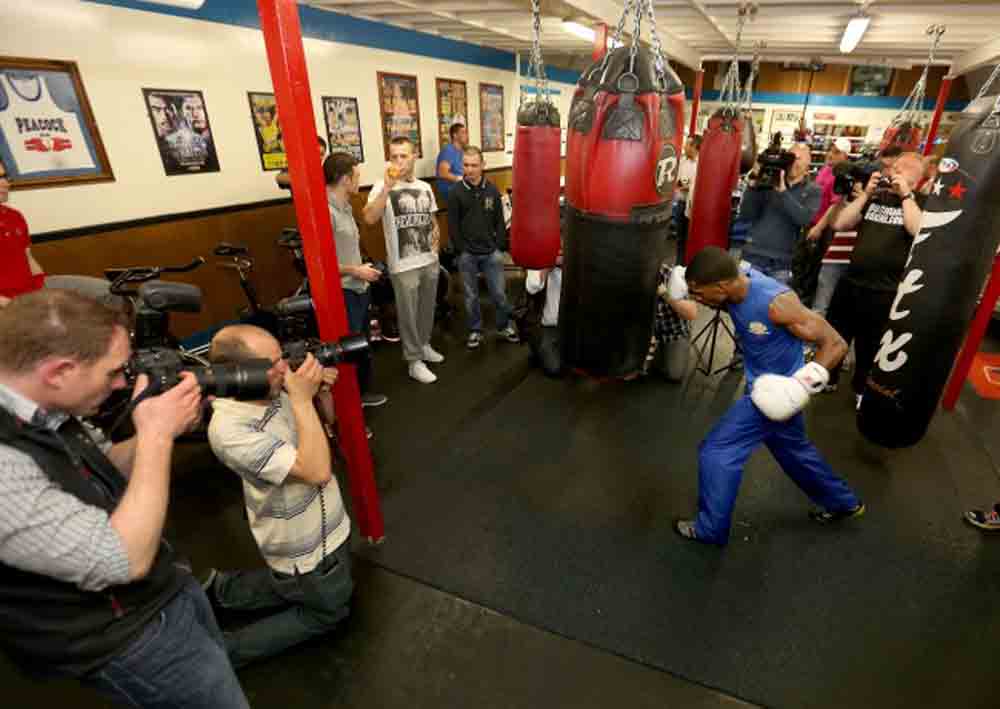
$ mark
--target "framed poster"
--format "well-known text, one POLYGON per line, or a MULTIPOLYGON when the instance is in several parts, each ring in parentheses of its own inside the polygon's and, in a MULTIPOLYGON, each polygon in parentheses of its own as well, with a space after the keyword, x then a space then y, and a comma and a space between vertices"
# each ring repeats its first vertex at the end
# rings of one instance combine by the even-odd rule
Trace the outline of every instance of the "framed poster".
POLYGON ((450 129, 452 125, 461 124, 468 128, 468 111, 467 86, 466 81, 437 78, 436 83, 438 128, 439 132, 439 151, 450 141, 450 129))
POLYGON ((285 169, 287 165, 287 158, 283 142, 283 138, 278 119, 275 97, 273 93, 263 93, 247 92, 258 150, 263 170, 268 171, 285 169))
POLYGON ((359 163, 364 161, 364 155, 357 97, 322 97, 322 108, 324 116, 330 153, 339 151, 351 153, 359 163))
POLYGON ((416 76, 378 72, 377 77, 379 94, 382 131, 385 159, 388 160, 388 148, 390 140, 394 137, 404 135, 410 138, 414 145, 416 158, 422 157, 420 117, 416 76))
POLYGON ((481 147, 483 152, 505 151, 504 93, 503 85, 480 83, 479 88, 480 97, 481 147))
POLYGON ((206 105, 201 91, 156 89, 142 88, 150 121, 163 166, 168 176, 212 172, 218 172, 220 168, 213 139, 206 105))
POLYGON ((0 151, 13 190, 108 181, 115 179, 75 62, 8 57, 0 57, 0 151))

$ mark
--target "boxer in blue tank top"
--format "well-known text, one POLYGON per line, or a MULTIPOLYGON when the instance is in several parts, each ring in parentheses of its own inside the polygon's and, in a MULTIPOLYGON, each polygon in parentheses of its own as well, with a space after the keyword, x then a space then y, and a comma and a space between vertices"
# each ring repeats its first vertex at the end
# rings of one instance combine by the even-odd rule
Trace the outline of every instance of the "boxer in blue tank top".
POLYGON ((728 541, 734 505, 746 460, 761 443, 767 446, 781 468, 820 509, 810 515, 816 522, 827 523, 858 516, 864 513, 864 505, 841 477, 837 476, 806 436, 802 411, 811 394, 819 392, 829 380, 829 370, 839 363, 848 349, 846 343, 825 319, 803 306, 795 294, 786 286, 752 268, 743 272, 726 250, 708 246, 696 255, 684 274, 670 286, 676 290, 687 288, 692 299, 715 308, 725 308, 731 317, 744 358, 747 382, 746 394, 737 401, 708 434, 699 446, 699 495, 697 519, 677 521, 675 530, 687 539, 723 545, 728 541), (803 342, 815 343, 818 348, 813 362, 803 363, 803 342))

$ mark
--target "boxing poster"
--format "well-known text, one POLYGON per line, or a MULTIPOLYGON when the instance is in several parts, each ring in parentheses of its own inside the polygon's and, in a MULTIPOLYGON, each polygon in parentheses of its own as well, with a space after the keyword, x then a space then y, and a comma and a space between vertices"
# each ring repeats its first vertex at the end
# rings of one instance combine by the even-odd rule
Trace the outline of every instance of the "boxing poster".
POLYGON ((278 117, 276 101, 274 94, 248 92, 248 97, 262 169, 266 171, 286 169, 287 165, 287 159, 278 117))
POLYGON ((481 146, 482 152, 496 152, 505 150, 504 94, 503 85, 480 83, 479 88, 480 94, 481 146))
POLYGON ((452 125, 459 124, 468 127, 467 117, 468 113, 467 86, 465 81, 459 80, 436 78, 436 84, 439 150, 444 148, 450 141, 450 130, 452 125))
POLYGON ((0 61, 0 154, 7 168, 8 176, 14 188, 106 180, 113 178, 75 63, 28 59, 6 58, 0 61))
POLYGON ((214 172, 218 172, 220 168, 211 131, 210 122, 204 98, 201 91, 150 89, 143 88, 143 93, 155 140, 167 176, 214 172))
POLYGON ((420 115, 416 76, 378 72, 377 77, 380 102, 384 151, 386 161, 389 156, 389 144, 392 138, 399 136, 407 136, 413 144, 416 158, 422 158, 420 115))
POLYGON ((359 163, 364 161, 364 154, 357 97, 322 97, 322 106, 325 119, 329 152, 346 152, 352 155, 359 163))

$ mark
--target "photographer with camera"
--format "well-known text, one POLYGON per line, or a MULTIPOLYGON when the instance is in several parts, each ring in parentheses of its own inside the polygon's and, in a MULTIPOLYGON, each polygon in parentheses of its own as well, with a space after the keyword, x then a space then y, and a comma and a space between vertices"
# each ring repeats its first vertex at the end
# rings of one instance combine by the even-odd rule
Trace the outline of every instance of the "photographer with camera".
POLYGON ((248 325, 235 325, 221 329, 212 340, 209 358, 214 362, 243 362, 264 357, 274 364, 267 374, 270 385, 270 397, 258 402, 216 398, 207 438, 218 459, 242 478, 246 508, 251 530, 267 566, 239 571, 211 571, 203 584, 214 606, 229 611, 272 609, 272 614, 226 635, 226 648, 235 667, 275 654, 315 636, 328 632, 347 616, 353 587, 349 549, 350 523, 337 482, 333 477, 331 448, 316 404, 329 416, 332 412, 329 388, 336 380, 338 370, 320 365, 326 356, 307 353, 294 371, 276 339, 263 329, 248 325))
MULTIPOLYGON (((327 185, 328 204, 333 227, 349 330, 369 337, 370 323, 369 311, 370 299, 370 284, 378 282, 383 276, 382 271, 362 261, 359 230, 355 220, 351 203, 351 196, 357 194, 360 182, 360 170, 358 161, 350 154, 345 152, 333 152, 323 163, 324 174, 327 185)), ((371 392, 372 360, 370 353, 358 363, 357 374, 363 407, 374 407, 384 405, 388 400, 385 395, 371 392)))
POLYGON ((761 154, 754 169, 748 176, 748 189, 744 194, 740 208, 740 218, 751 222, 750 237, 741 256, 761 272, 787 285, 792 277, 791 267, 794 249, 802 229, 810 224, 819 206, 821 196, 819 188, 808 180, 811 152, 805 144, 796 144, 789 152, 773 146, 761 154))
MULTIPOLYGON (((885 174, 878 171, 872 173, 863 192, 844 206, 833 222, 835 231, 857 230, 857 237, 847 271, 836 287, 829 309, 829 321, 848 343, 855 340, 856 362, 852 382, 858 405, 871 364, 874 359, 912 243, 920 228, 924 195, 916 195, 913 190, 923 175, 923 160, 915 153, 903 153, 885 174)), ((832 371, 828 389, 836 389, 840 367, 832 371)))
MULTIPOLYGON (((136 436, 111 446, 102 435, 82 424, 79 417, 92 415, 114 391, 126 388, 125 368, 130 356, 128 326, 120 314, 89 298, 67 291, 46 289, 18 297, 0 313, 0 645, 25 670, 45 676, 71 676, 116 701, 132 706, 243 708, 249 706, 223 649, 223 639, 205 595, 195 579, 175 562, 175 552, 161 536, 168 503, 171 458, 175 439, 198 424, 202 394, 193 373, 183 373, 178 384, 160 395, 141 399, 132 413, 136 436)), ((146 389, 146 377, 137 377, 135 394, 146 389)))

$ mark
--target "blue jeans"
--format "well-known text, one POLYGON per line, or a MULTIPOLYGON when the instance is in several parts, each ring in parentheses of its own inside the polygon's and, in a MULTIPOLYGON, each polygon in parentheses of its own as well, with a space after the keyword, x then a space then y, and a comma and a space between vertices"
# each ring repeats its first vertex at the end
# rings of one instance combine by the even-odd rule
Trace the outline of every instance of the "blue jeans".
POLYGON ((188 709, 249 709, 249 705, 226 655, 223 636, 217 624, 209 602, 197 581, 189 576, 183 588, 144 629, 140 635, 118 656, 84 679, 84 683, 123 705, 151 709, 171 709, 181 707, 188 709))
POLYGON ((766 445, 783 470, 815 504, 832 513, 853 509, 859 504, 858 498, 845 481, 837 476, 806 436, 804 418, 801 412, 786 422, 775 422, 768 419, 756 408, 748 394, 735 403, 713 428, 699 446, 699 498, 695 532, 698 539, 722 545, 727 543, 730 532, 732 513, 746 461, 755 449, 762 443, 766 445))
POLYGON ((499 331, 508 327, 512 311, 506 296, 503 255, 499 250, 487 255, 476 255, 465 252, 461 253, 458 259, 459 270, 462 275, 467 321, 469 331, 481 332, 482 326, 479 298, 478 273, 483 272, 490 296, 496 307, 496 324, 499 331))
POLYGON ((792 274, 790 263, 782 260, 757 254, 744 248, 743 254, 743 258, 759 271, 783 284, 787 285, 791 282, 792 274))
POLYGON ((349 615, 349 603, 353 590, 349 542, 345 541, 312 571, 297 575, 278 574, 267 567, 246 571, 220 572, 214 584, 214 593, 219 604, 223 609, 256 611, 275 608, 275 613, 226 635, 226 647, 233 665, 240 667, 252 661, 277 654, 312 637, 327 633, 349 615))
POLYGON ((823 263, 818 276, 817 288, 814 298, 812 309, 825 318, 838 282, 849 267, 849 263, 823 263))
MULTIPOLYGON (((368 314, 370 299, 370 289, 366 289, 362 294, 345 288, 343 292, 348 321, 348 325, 350 332, 368 336, 370 328, 370 320, 368 314)), ((367 349, 362 360, 357 363, 357 376, 360 392, 363 394, 369 391, 372 373, 372 359, 371 350, 367 349)))

